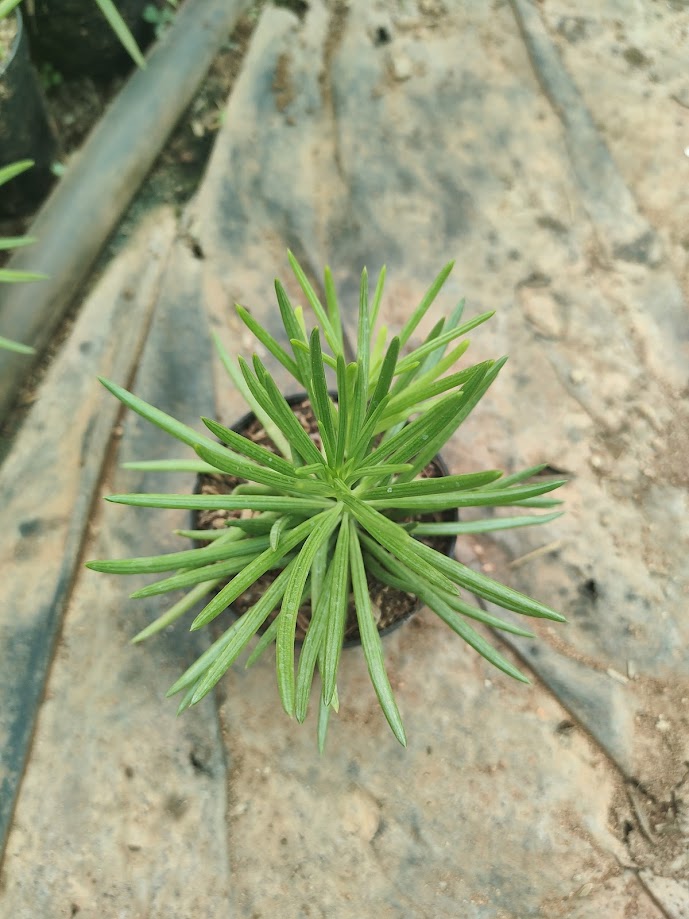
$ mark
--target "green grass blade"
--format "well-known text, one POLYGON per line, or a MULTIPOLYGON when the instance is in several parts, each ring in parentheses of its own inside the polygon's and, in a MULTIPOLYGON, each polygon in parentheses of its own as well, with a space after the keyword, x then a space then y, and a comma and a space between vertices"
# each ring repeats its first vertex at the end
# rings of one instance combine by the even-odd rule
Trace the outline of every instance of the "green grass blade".
POLYGON ((241 454, 259 464, 287 475, 295 475, 295 470, 290 462, 259 444, 224 426, 210 419, 203 417, 202 421, 211 432, 220 440, 236 452, 241 454))
POLYGON ((376 385, 367 409, 365 420, 368 420, 389 392, 391 383, 394 375, 400 347, 400 342, 398 337, 393 337, 383 360, 376 385))
MULTIPOLYGON (((411 577, 401 564, 392 556, 367 537, 366 544, 370 554, 366 558, 367 570, 383 583, 417 596, 429 605, 428 598, 429 585, 427 581, 411 577)), ((493 628, 527 638, 536 638, 533 633, 468 604, 455 595, 442 594, 441 599, 449 606, 464 615, 493 628)))
POLYGON ((401 344, 405 345, 427 312, 452 270, 454 265, 454 260, 444 266, 438 275, 434 280, 415 311, 405 324, 400 335, 401 344))
POLYGON ((335 353, 338 357, 343 356, 344 350, 344 343, 339 305, 333 278, 330 268, 326 266, 324 273, 324 286, 328 315, 338 347, 335 353))
POLYGON ((22 354, 32 354, 36 353, 34 348, 30 346, 0 336, 0 349, 6 350, 22 354))
MULTIPOLYGON (((479 402, 497 376, 507 359, 503 357, 483 372, 475 374, 459 394, 459 400, 456 413, 442 424, 438 423, 430 428, 428 438, 419 450, 413 462, 413 470, 401 476, 403 480, 410 480, 422 472, 425 467, 430 463, 438 452, 466 419, 479 402)), ((394 460, 403 461, 409 459, 408 455, 401 455, 394 454, 394 460)), ((444 404, 442 400, 438 405, 444 404)))
MULTIPOLYGON (((469 340, 464 340, 446 356, 436 363, 430 370, 423 372, 404 391, 404 395, 398 392, 393 401, 411 399, 413 393, 414 403, 421 401, 415 394, 439 379, 443 374, 457 363, 468 349, 470 344, 469 340)), ((423 366, 433 357, 446 349, 441 349, 428 357, 423 366)), ((480 364, 468 369, 470 371, 480 364)))
POLYGON ((562 505, 564 502, 560 499, 537 498, 539 497, 516 502, 515 501, 514 507, 522 507, 544 509, 550 508, 562 505))
POLYGON ((352 583, 358 624, 364 653, 370 678, 384 714, 395 736, 402 745, 406 747, 406 737, 401 718, 384 665, 382 644, 372 612, 365 569, 361 549, 355 524, 351 520, 350 527, 350 562, 352 583))
POLYGON ((157 573, 185 568, 197 568, 216 562, 256 554, 267 547, 269 540, 265 536, 241 539, 234 538, 230 533, 223 538, 216 540, 209 546, 155 556, 116 560, 94 560, 86 563, 86 567, 92 570, 108 573, 127 574, 146 574, 157 573))
POLYGON ((548 523, 561 516, 562 511, 549 514, 513 517, 498 517, 471 521, 436 523, 418 523, 413 530, 413 535, 418 536, 464 535, 484 533, 498 531, 504 529, 514 528, 548 523))
POLYGON ((454 631, 469 645, 490 663, 498 669, 517 680, 526 684, 530 683, 528 678, 497 651, 493 646, 462 619, 458 612, 454 610, 436 594, 429 591, 424 599, 433 611, 454 631))
POLYGON ((282 601, 280 624, 278 628, 276 647, 276 666, 279 692, 284 709, 290 716, 294 715, 295 703, 294 649, 295 635, 295 627, 304 587, 317 552, 327 540, 342 516, 343 506, 339 504, 313 521, 309 534, 294 562, 291 576, 282 601))
POLYGON ((502 490, 487 490, 458 491, 446 493, 415 495, 408 497, 395 497, 394 492, 385 498, 370 498, 367 494, 364 499, 370 507, 380 510, 396 509, 414 511, 426 511, 430 512, 465 507, 500 506, 513 506, 521 496, 529 497, 545 493, 561 486, 565 481, 558 481, 530 486, 519 486, 502 490))
POLYGON ((222 528, 209 530, 200 529, 196 530, 184 529, 177 529, 173 530, 174 534, 179 536, 198 541, 214 541, 223 537, 229 532, 237 532, 239 537, 240 531, 233 528, 231 530, 227 527, 223 526, 222 528))
POLYGON ((99 377, 100 383, 126 406, 173 437, 192 447, 201 446, 216 446, 212 440, 198 433, 191 428, 178 421, 171 416, 141 399, 118 385, 104 378, 99 377))
POLYGON ((418 554, 428 562, 429 566, 435 568, 467 590, 503 608, 520 614, 562 622, 566 621, 565 617, 546 606, 464 565, 421 543, 418 543, 418 554))
POLYGON ((34 281, 44 280, 48 279, 48 276, 40 273, 0 268, 0 283, 22 283, 34 281))
POLYGON ((214 641, 206 651, 201 654, 167 691, 166 697, 169 698, 198 681, 228 644, 239 628, 239 620, 235 620, 229 627, 218 639, 214 641))
POLYGON ((315 667, 325 639, 330 612, 332 593, 331 589, 334 567, 329 565, 320 594, 314 604, 312 599, 312 618, 300 653, 296 684, 295 699, 295 715, 299 723, 303 723, 306 717, 315 667))
MULTIPOLYGON (((443 359, 446 350, 446 346, 442 346, 434 351, 425 358, 420 369, 420 375, 419 379, 432 375, 437 376, 444 371, 437 369, 443 359)), ((464 311, 465 301, 461 300, 451 315, 446 320, 444 327, 445 332, 457 328, 459 325, 464 311)), ((455 349, 461 353, 468 348, 469 342, 467 341, 455 349)), ((456 357, 452 361, 453 365, 458 358, 456 357)))
MULTIPOLYGON (((280 282, 275 280, 275 289, 282 320, 287 338, 290 342, 294 340, 301 341, 308 347, 308 343, 305 334, 284 288, 280 282)), ((299 370, 299 376, 304 389, 309 391, 310 379, 310 372, 308 358, 301 350, 292 345, 294 358, 299 370)))
MULTIPOLYGON (((310 357, 311 352, 309 346, 302 341, 297 339, 290 339, 290 344, 295 348, 305 355, 310 357)), ((335 358, 326 353, 322 353, 322 357, 324 364, 332 369, 336 369, 337 362, 335 358)))
POLYGON ((253 334, 292 376, 299 382, 303 384, 297 364, 270 333, 254 319, 250 312, 240 305, 236 303, 235 308, 240 318, 253 334))
POLYGON ((411 468, 411 464, 386 464, 383 463, 374 465, 366 465, 354 467, 352 472, 346 478, 347 485, 360 479, 373 476, 378 477, 387 477, 405 472, 411 468))
POLYGON ((374 436, 376 429, 385 413, 391 396, 386 395, 367 419, 362 426, 355 427, 353 423, 351 427, 352 434, 356 439, 349 453, 347 464, 348 471, 352 469, 365 458, 366 464, 369 465, 370 455, 366 455, 371 440, 374 436))
POLYGON ((385 546, 412 571, 428 579, 433 585, 450 594, 457 592, 451 579, 437 569, 427 564, 418 552, 419 542, 411 537, 405 529, 351 494, 343 497, 344 503, 360 524, 376 541, 385 546))
POLYGON ((279 513, 292 513, 303 515, 305 510, 319 511, 332 506, 331 500, 302 496, 295 498, 271 495, 199 495, 153 494, 143 494, 116 495, 106 496, 106 500, 112 503, 134 506, 170 509, 197 510, 209 510, 213 509, 271 511, 279 513))
POLYGON ((36 239, 35 237, 23 236, 18 237, 8 237, 0 238, 0 251, 15 249, 25 247, 35 243, 36 239))
POLYGON ((495 487, 501 488, 507 486, 518 484, 539 473, 546 468, 546 464, 536 465, 505 477, 495 487))
MULTIPOLYGON (((24 160, 17 161, 1 168, 0 169, 0 186, 2 185, 31 168, 34 164, 33 160, 26 159, 24 160)), ((13 5, 10 7, 10 11, 16 3, 12 0, 11 1, 13 5)))
POLYGON ((413 384, 392 399, 388 410, 391 415, 395 415, 400 412, 414 413, 419 410, 419 405, 425 403, 450 390, 464 385, 471 381, 476 375, 480 375, 488 370, 493 365, 494 361, 486 361, 435 381, 421 387, 413 384))
POLYGON ((380 271, 377 281, 370 313, 370 329, 376 328, 375 327, 379 313, 386 276, 386 267, 384 264, 380 271))
POLYGON ((338 668, 343 644, 349 592, 349 547, 350 537, 349 516, 344 513, 331 566, 333 570, 331 590, 331 600, 328 612, 326 633, 323 645, 323 657, 322 674, 323 682, 322 695, 325 702, 330 705, 336 689, 338 668))
POLYGON ((319 754, 323 755, 325 747, 331 707, 330 705, 326 704, 321 695, 320 699, 317 732, 317 738, 319 754))
POLYGON ((447 605, 462 615, 472 619, 492 628, 522 637, 532 639, 536 637, 533 632, 501 619, 486 612, 479 608, 466 603, 456 596, 445 596, 441 598, 447 603, 447 605))
POLYGON ((397 373, 405 373, 409 371, 412 364, 416 362, 421 362, 430 354, 472 330, 487 321, 494 315, 494 310, 482 314, 454 329, 450 329, 429 340, 407 355, 397 366, 397 373))
POLYGON ((288 250, 288 258, 294 274, 312 309, 323 329, 327 341, 333 352, 337 353, 339 341, 328 316, 313 288, 300 265, 292 252, 288 250))
POLYGON ((336 443, 335 469, 339 470, 342 466, 349 447, 349 405, 346 378, 346 366, 343 355, 338 355, 336 372, 337 376, 338 405, 336 443))
POLYGON ((325 452, 331 463, 335 460, 336 451, 335 444, 336 438, 332 413, 332 405, 329 397, 322 354, 319 329, 315 327, 312 332, 310 339, 310 354, 312 387, 314 402, 313 406, 325 452))
POLYGON ((444 429, 456 416, 466 396, 462 392, 446 396, 422 415, 386 439, 366 456, 366 464, 371 465, 386 460, 390 462, 407 462, 427 443, 433 432, 444 429))
POLYGON ((205 566, 180 571, 166 578, 148 585, 130 594, 130 599, 144 599, 170 592, 174 590, 185 589, 201 583, 216 579, 222 579, 226 580, 244 569, 251 559, 247 556, 237 556, 229 560, 213 563, 205 566))
POLYGON ((246 382, 243 374, 225 349, 217 333, 213 332, 212 337, 219 357, 229 377, 239 391, 270 438, 283 457, 289 458, 291 454, 289 445, 285 438, 268 413, 254 396, 246 382))
MULTIPOLYGON (((422 361, 418 360, 412 361, 405 369, 402 373, 396 370, 397 375, 397 379, 392 390, 393 395, 397 394, 401 391, 406 391, 412 384, 414 379, 418 374, 423 373, 423 369, 432 354, 422 361)), ((424 345, 438 338, 444 329, 445 319, 441 318, 431 330, 424 340, 424 345)))
POLYGON ((139 68, 145 69, 146 63, 133 35, 114 4, 111 0, 95 0, 98 6, 105 17, 116 36, 139 68))
POLYGON ((290 525, 294 525, 292 518, 285 516, 280 516, 275 521, 270 531, 270 547, 275 550, 278 548, 282 534, 290 525))
POLYGON ((247 382, 257 398, 265 401, 266 410, 270 412, 274 422, 284 434, 292 449, 298 451, 306 464, 316 462, 324 464, 324 458, 297 419, 291 407, 285 399, 270 375, 266 371, 264 379, 265 387, 254 377, 245 362, 240 358, 240 366, 247 382))
POLYGON ((225 474, 238 477, 268 487, 273 491, 288 494, 303 494, 327 496, 333 492, 325 483, 311 479, 298 478, 293 472, 287 475, 245 459, 223 447, 212 447, 200 446, 195 449, 201 458, 225 474))
POLYGON ((358 321, 357 352, 356 364, 359 366, 350 407, 351 417, 351 430, 356 432, 360 431, 365 419, 369 387, 370 329, 368 325, 368 285, 366 269, 364 269, 361 276, 358 321))
POLYGON ((391 499, 438 494, 475 489, 493 482, 503 474, 497 470, 487 471, 457 475, 449 475, 436 478, 417 479, 411 482, 396 483, 388 486, 380 486, 368 489, 361 494, 367 501, 379 498, 391 499))
POLYGON ((132 643, 138 643, 159 632, 180 618, 188 612, 220 583, 220 579, 200 583, 187 594, 153 622, 134 636, 131 640, 132 643))
POLYGON ((174 460, 174 459, 161 460, 133 461, 121 464, 122 469, 145 471, 170 472, 185 472, 201 474, 217 474, 217 468, 201 460, 187 459, 174 460))

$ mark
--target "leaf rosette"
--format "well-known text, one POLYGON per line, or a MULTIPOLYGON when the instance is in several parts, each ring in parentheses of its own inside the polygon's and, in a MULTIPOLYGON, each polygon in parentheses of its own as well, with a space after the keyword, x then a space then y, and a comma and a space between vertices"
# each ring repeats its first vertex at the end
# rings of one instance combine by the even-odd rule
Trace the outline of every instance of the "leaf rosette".
POLYGON ((273 337, 247 309, 237 305, 238 315, 255 337, 307 395, 318 429, 318 440, 308 434, 260 357, 235 362, 215 338, 223 365, 265 431, 273 449, 204 417, 209 436, 199 433, 108 380, 101 381, 125 405, 194 450, 196 459, 135 462, 129 468, 225 474, 242 481, 230 494, 137 494, 109 496, 111 502, 137 506, 231 512, 222 530, 178 530, 186 538, 205 540, 204 546, 159 556, 87 563, 94 570, 122 574, 174 573, 137 591, 133 597, 147 597, 186 587, 189 592, 133 640, 143 640, 191 611, 204 597, 208 601, 191 623, 191 630, 207 626, 268 571, 274 577, 259 599, 231 624, 173 685, 168 694, 182 693, 180 712, 204 699, 262 628, 248 665, 275 643, 278 689, 285 712, 304 721, 316 672, 320 674, 318 745, 323 746, 330 712, 339 707, 337 681, 348 603, 351 596, 370 678, 387 721, 399 742, 406 745, 404 728, 384 664, 383 650, 368 590, 368 576, 417 597, 484 658, 511 677, 527 683, 528 679, 472 626, 476 622, 519 635, 532 636, 519 625, 486 612, 475 598, 525 616, 564 621, 558 612, 452 559, 423 541, 425 537, 466 535, 549 522, 560 513, 532 514, 534 508, 551 508, 561 502, 546 496, 564 482, 532 479, 546 467, 533 467, 506 477, 498 470, 424 478, 422 474, 494 382, 506 358, 457 368, 469 345, 465 336, 492 316, 489 312, 464 321, 462 301, 449 317, 441 318, 418 345, 411 342, 453 267, 451 262, 443 268, 397 336, 377 322, 386 272, 382 269, 370 302, 367 270, 361 276, 355 356, 351 360, 331 271, 324 271, 325 305, 290 252, 290 264, 316 322, 308 329, 302 307, 294 307, 279 280, 274 283, 287 346, 273 337), (430 514, 454 509, 516 507, 516 515, 440 522, 422 519, 430 514), (295 639, 298 612, 309 601, 311 619, 299 651, 295 639))

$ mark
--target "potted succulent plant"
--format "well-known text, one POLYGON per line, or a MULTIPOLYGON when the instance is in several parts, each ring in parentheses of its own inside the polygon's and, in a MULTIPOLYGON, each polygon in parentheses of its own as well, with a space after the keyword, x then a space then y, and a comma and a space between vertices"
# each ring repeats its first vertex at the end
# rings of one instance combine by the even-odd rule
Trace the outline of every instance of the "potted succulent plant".
POLYGON ((355 357, 350 360, 331 272, 326 269, 324 306, 292 254, 289 262, 318 323, 309 330, 301 307, 293 308, 282 285, 276 281, 277 299, 290 350, 277 341, 244 307, 236 307, 240 318, 271 355, 289 372, 308 400, 307 413, 287 401, 259 357, 235 363, 216 341, 231 380, 245 396, 256 420, 243 434, 203 418, 212 438, 202 435, 106 379, 102 383, 127 406, 197 452, 198 460, 131 463, 135 468, 181 470, 231 477, 222 493, 114 495, 107 500, 128 505, 224 512, 220 526, 178 532, 205 545, 161 556, 87 563, 91 569, 121 574, 175 572, 133 594, 142 597, 188 587, 190 593, 135 638, 139 641, 185 614, 204 596, 212 595, 190 626, 199 630, 223 614, 229 618, 225 631, 171 687, 169 694, 183 692, 180 711, 198 702, 213 688, 258 632, 264 627, 249 664, 275 641, 278 689, 286 713, 304 721, 316 668, 321 675, 319 741, 322 750, 330 711, 338 708, 337 677, 348 614, 354 616, 372 683, 384 713, 398 741, 406 743, 403 725, 388 679, 370 590, 373 580, 421 600, 487 660, 517 680, 528 680, 469 624, 472 620, 519 634, 530 633, 473 605, 462 590, 520 614, 563 621, 559 613, 469 568, 427 543, 427 539, 545 522, 558 514, 493 517, 477 521, 437 520, 433 515, 466 507, 542 507, 560 503, 541 496, 562 484, 561 480, 526 483, 542 466, 504 477, 497 471, 440 476, 428 467, 493 382, 506 359, 486 361, 453 371, 469 344, 462 337, 492 316, 489 312, 462 322, 462 305, 436 324, 423 342, 403 353, 449 274, 453 263, 446 264, 398 335, 390 339, 384 326, 375 333, 385 274, 382 270, 371 303, 366 270, 361 278, 355 357), (306 619, 297 662, 297 622, 306 619), (231 604, 240 606, 238 618, 227 611, 231 604), (335 391, 329 392, 328 376, 334 377, 335 391))

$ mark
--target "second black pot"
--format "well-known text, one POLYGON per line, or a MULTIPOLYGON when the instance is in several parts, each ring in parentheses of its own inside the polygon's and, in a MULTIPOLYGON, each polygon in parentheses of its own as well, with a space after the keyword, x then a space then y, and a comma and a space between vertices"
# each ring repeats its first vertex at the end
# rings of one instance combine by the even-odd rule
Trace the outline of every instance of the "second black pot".
POLYGON ((32 212, 45 197, 56 180, 51 168, 57 156, 57 143, 37 76, 30 59, 27 39, 20 12, 15 9, 16 32, 12 46, 0 65, 0 166, 27 159, 34 160, 34 167, 3 186, 0 192, 0 215, 7 217, 22 217, 32 212))

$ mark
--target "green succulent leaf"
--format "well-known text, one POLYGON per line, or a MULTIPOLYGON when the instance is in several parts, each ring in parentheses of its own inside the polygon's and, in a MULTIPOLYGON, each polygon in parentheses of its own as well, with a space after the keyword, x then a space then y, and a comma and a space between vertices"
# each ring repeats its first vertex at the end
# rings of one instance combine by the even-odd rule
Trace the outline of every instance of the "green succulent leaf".
POLYGON ((384 665, 382 645, 375 622, 371 606, 364 563, 356 527, 350 522, 350 558, 352 582, 358 624, 369 674, 382 709, 395 736, 402 745, 406 746, 406 736, 400 715, 384 665))
POLYGON ((276 647, 276 663, 279 693, 285 710, 289 715, 294 715, 295 704, 294 650, 296 622, 302 595, 311 566, 318 551, 330 535, 342 516, 343 508, 339 503, 331 510, 321 515, 319 520, 311 525, 311 530, 299 554, 293 564, 292 574, 286 588, 282 603, 280 624, 278 628, 276 647))

